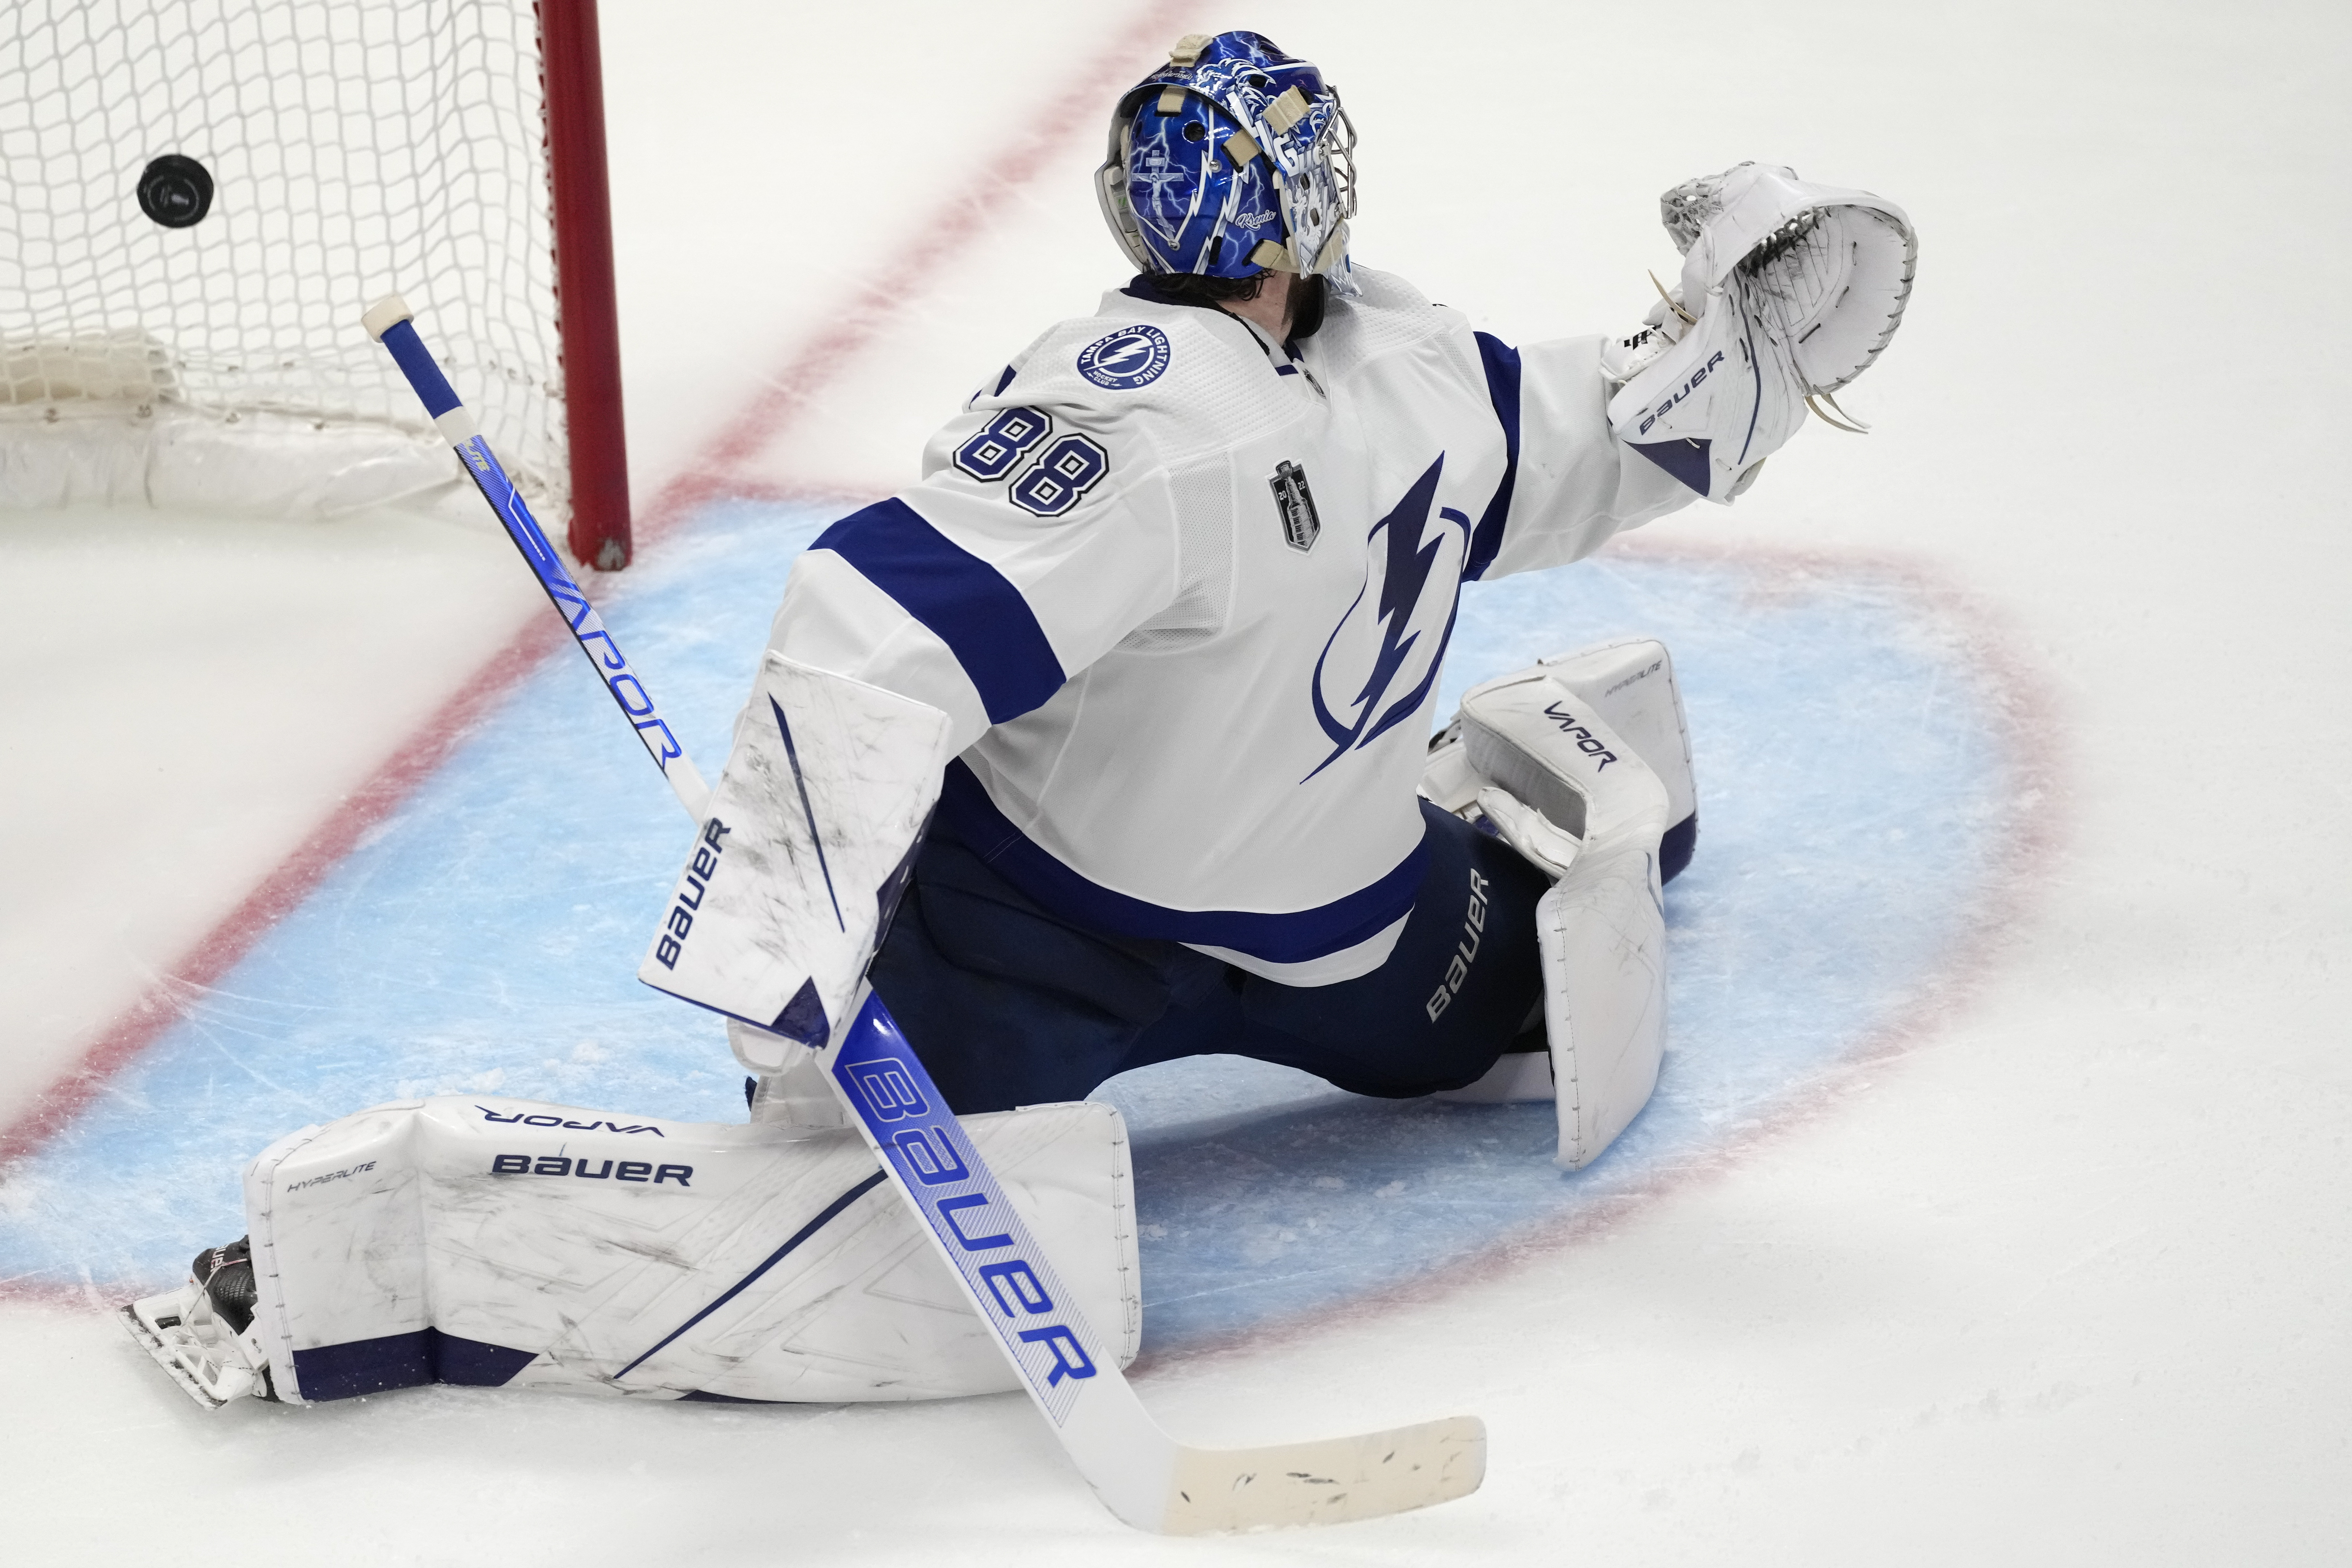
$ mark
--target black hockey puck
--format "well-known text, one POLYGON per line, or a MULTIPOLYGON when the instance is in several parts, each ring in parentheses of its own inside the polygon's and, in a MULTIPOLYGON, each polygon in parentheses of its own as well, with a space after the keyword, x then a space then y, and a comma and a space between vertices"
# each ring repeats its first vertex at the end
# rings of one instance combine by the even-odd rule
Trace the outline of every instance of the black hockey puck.
POLYGON ((137 199, 143 213, 158 225, 170 228, 186 228, 202 221, 209 212, 215 191, 213 177, 201 162, 184 154, 171 153, 153 159, 143 170, 137 184, 137 199))

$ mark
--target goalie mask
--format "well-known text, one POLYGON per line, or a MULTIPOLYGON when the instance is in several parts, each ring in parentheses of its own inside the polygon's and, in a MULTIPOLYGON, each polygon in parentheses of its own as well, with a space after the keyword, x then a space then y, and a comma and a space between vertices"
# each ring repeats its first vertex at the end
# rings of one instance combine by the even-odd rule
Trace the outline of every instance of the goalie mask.
POLYGON ((1107 160, 1097 173, 1097 193, 1107 221, 1132 262, 1143 272, 1245 278, 1271 270, 1323 276, 1349 293, 1347 219, 1354 214, 1353 130, 1337 95, 1312 64, 1288 57, 1260 34, 1229 32, 1184 37, 1171 52, 1171 65, 1145 78, 1121 99, 1111 121, 1107 160))

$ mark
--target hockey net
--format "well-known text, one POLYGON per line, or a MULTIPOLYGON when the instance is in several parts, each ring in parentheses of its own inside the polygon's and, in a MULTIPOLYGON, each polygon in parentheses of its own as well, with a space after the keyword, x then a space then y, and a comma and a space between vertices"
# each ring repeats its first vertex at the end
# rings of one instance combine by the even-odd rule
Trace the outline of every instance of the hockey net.
POLYGON ((564 520, 571 491, 546 101, 538 9, 530 0, 13 0, 0 24, 0 497, 22 507, 102 501, 236 512, 330 516, 389 504, 445 502, 462 479, 391 361, 357 324, 371 300, 397 290, 420 309, 437 353, 523 491, 551 524, 564 520))

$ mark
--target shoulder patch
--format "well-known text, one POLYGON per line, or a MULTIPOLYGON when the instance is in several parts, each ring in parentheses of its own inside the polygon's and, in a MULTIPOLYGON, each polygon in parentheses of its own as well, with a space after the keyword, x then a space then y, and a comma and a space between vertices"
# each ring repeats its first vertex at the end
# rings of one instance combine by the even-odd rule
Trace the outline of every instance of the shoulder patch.
POLYGON ((1156 327, 1140 324, 1125 328, 1094 342, 1079 352, 1075 364, 1081 374, 1095 385, 1112 390, 1135 390, 1156 380, 1166 371, 1172 353, 1168 337, 1156 327))

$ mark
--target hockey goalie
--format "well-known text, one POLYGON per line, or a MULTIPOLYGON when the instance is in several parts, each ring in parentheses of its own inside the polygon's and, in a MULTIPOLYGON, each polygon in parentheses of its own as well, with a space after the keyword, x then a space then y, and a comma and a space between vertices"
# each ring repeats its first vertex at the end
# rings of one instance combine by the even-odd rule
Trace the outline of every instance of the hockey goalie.
POLYGON ((1350 255, 1354 130, 1318 69, 1250 32, 1190 37, 1115 106, 1095 195, 1134 277, 1013 355, 925 448, 920 483, 834 523, 796 562, 728 761, 639 973, 649 984, 719 1012, 751 1081, 745 1124, 698 1125, 520 1101, 434 1099, 382 1105, 281 1139, 245 1173, 247 1238, 200 1254, 186 1287, 127 1309, 135 1333, 201 1399, 323 1400, 437 1380, 690 1399, 905 1400, 1013 1387, 1012 1375, 810 1061, 870 984, 1104 1338, 1132 1357, 1142 1324, 1129 1157, 1118 1113, 1085 1096, 1118 1072, 1191 1055, 1226 1052, 1297 1068, 1360 1095, 1554 1100, 1563 1168, 1592 1162, 1649 1100, 1666 1045, 1664 887, 1693 857, 1698 827, 1690 747, 1669 651, 1642 638, 1586 646, 1476 686, 1441 726, 1434 695, 1464 582, 1565 565, 1694 498, 1729 505, 1804 421, 1875 360, 1902 319, 1916 252, 1908 219, 1885 200, 1749 162, 1668 192, 1663 214, 1685 264, 1633 331, 1508 346, 1350 255))

